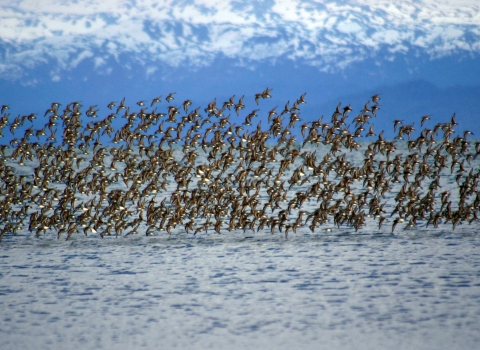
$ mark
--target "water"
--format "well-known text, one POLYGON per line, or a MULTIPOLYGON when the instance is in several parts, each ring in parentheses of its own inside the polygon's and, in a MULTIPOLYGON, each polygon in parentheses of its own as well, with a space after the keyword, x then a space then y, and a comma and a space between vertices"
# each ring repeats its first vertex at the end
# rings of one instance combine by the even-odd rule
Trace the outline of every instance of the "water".
POLYGON ((179 234, 171 236, 112 238, 85 238, 74 236, 72 241, 33 238, 31 234, 17 237, 7 236, 0 247, 0 349, 129 349, 136 348, 225 349, 271 348, 275 349, 300 348, 311 349, 475 349, 480 342, 480 238, 473 232, 450 232, 446 229, 428 232, 404 231, 395 235, 346 232, 327 234, 310 234, 303 229, 286 239, 282 234, 259 234, 252 237, 237 233, 227 235, 205 234, 196 237, 179 234))

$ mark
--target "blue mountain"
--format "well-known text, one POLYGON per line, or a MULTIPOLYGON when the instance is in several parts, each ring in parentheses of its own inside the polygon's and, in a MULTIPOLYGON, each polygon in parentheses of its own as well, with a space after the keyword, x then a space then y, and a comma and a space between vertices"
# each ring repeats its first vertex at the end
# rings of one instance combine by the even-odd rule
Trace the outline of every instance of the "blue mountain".
POLYGON ((128 60, 128 55, 119 61, 113 60, 106 65, 108 72, 98 71, 88 59, 74 69, 62 72, 60 79, 52 80, 51 73, 56 67, 53 61, 31 70, 20 80, 2 80, 0 86, 0 104, 10 104, 12 115, 32 113, 43 114, 53 101, 64 104, 80 100, 84 106, 97 105, 101 113, 111 113, 106 107, 108 103, 126 98, 126 103, 136 108, 136 102, 142 100, 150 101, 157 96, 176 91, 176 98, 172 103, 178 105, 186 99, 191 99, 194 106, 202 106, 202 110, 214 97, 219 102, 225 101, 235 94, 237 99, 244 94, 246 105, 245 112, 258 108, 254 101, 254 94, 262 91, 267 87, 272 88, 272 99, 261 101, 259 117, 265 119, 267 111, 276 105, 282 108, 287 101, 293 101, 305 92, 307 104, 302 106, 301 118, 307 121, 317 119, 322 115, 328 119, 339 103, 353 107, 352 115, 360 111, 373 94, 381 94, 380 109, 377 119, 373 121, 376 131, 385 130, 386 137, 393 137, 393 119, 400 119, 419 126, 421 115, 431 115, 431 123, 447 122, 454 112, 460 124, 459 129, 470 128, 476 135, 480 135, 479 117, 477 103, 480 92, 480 61, 479 57, 469 58, 458 56, 435 60, 417 58, 414 65, 404 56, 400 55, 396 60, 379 63, 366 61, 354 64, 343 70, 332 72, 321 72, 318 68, 284 59, 273 63, 256 61, 240 67, 238 60, 222 57, 215 60, 209 66, 198 68, 180 67, 174 68, 159 64, 153 73, 147 74, 145 66, 128 60))

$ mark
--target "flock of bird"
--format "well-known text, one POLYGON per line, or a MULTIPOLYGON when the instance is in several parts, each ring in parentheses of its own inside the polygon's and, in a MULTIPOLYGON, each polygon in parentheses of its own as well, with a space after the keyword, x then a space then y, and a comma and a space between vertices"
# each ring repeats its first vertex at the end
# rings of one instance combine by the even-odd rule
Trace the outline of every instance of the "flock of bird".
MULTIPOLYGON (((212 230, 219 234, 227 230, 280 232, 287 237, 303 226, 314 232, 345 228, 357 231, 371 221, 380 228, 386 224, 390 233, 401 226, 407 229, 451 223, 453 228, 460 224, 478 221, 480 194, 478 190, 479 170, 475 170, 474 163, 480 152, 480 142, 467 141, 470 131, 455 136, 456 118, 415 133, 414 125, 395 119, 393 126, 397 136, 391 141, 384 139, 382 132, 377 135, 370 121, 378 115, 380 95, 374 95, 354 118, 351 107, 338 105, 329 120, 319 119, 301 122, 300 109, 306 102, 304 93, 290 106, 288 101, 283 110, 272 109, 263 116, 269 121, 266 129, 262 128, 258 109, 245 113, 244 96, 217 104, 216 98, 204 108, 191 109, 191 100, 175 105, 175 93, 157 97, 149 103, 139 100, 135 111, 126 105, 125 100, 109 103, 110 114, 102 118, 96 105, 83 112, 80 101, 63 106, 55 101, 44 114, 44 124, 33 114, 11 118, 8 105, 1 106, 0 139, 9 136, 12 140, 0 146, 0 240, 6 235, 28 230, 38 236, 48 233, 68 239, 77 233, 119 236, 139 234, 154 235, 160 232, 195 234, 212 230)), ((271 89, 253 95, 257 106, 270 97, 271 89)), ((420 122, 422 127, 431 119, 425 115, 420 122)))

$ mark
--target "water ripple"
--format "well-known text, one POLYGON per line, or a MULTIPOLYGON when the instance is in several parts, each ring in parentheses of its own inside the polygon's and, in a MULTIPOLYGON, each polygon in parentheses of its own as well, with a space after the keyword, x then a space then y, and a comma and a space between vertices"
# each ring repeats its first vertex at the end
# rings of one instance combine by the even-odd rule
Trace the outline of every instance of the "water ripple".
POLYGON ((0 258, 0 348, 116 348, 120 349, 164 346, 170 348, 259 348, 263 347, 290 348, 302 344, 302 348, 362 348, 360 341, 365 341, 369 349, 396 348, 474 349, 480 341, 480 272, 480 240, 477 235, 445 234, 440 237, 382 236, 330 236, 313 239, 297 235, 287 241, 267 235, 258 235, 246 241, 241 236, 219 237, 215 235, 198 238, 140 238, 132 240, 113 240, 108 245, 94 240, 52 242, 7 240, 2 243, 0 258))

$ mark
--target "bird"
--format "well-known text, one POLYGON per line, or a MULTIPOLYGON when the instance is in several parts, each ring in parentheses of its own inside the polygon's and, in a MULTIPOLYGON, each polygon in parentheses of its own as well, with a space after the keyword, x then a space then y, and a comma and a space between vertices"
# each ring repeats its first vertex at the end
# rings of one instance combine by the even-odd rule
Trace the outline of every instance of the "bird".
POLYGON ((421 117, 421 126, 424 126, 422 125, 426 122, 424 121, 430 120, 430 116, 429 115, 425 115, 421 117))
POLYGON ((260 98, 264 99, 269 98, 271 97, 270 92, 273 89, 271 89, 267 87, 262 93, 256 93, 255 96, 255 101, 258 106, 258 101, 260 98))
POLYGON ((376 136, 376 134, 373 130, 374 125, 372 124, 369 129, 368 133, 364 136, 368 137, 371 136, 376 136))
MULTIPOLYGON (((0 131, 6 127, 13 135, 0 146, 0 194, 2 201, 0 212, 0 239, 24 229, 37 236, 53 234, 58 238, 72 239, 79 232, 104 238, 127 239, 141 231, 149 236, 162 234, 208 234, 211 227, 216 233, 244 231, 280 233, 286 238, 306 226, 313 233, 330 233, 344 227, 355 232, 376 221, 379 231, 390 216, 392 234, 398 224, 408 221, 404 228, 420 230, 422 221, 436 228, 442 223, 451 222, 454 229, 466 221, 477 222, 480 199, 477 189, 479 143, 466 138, 473 134, 469 129, 457 134, 452 129, 458 124, 455 114, 448 120, 415 136, 414 123, 406 126, 402 120, 394 120, 394 132, 398 132, 396 140, 408 135, 408 141, 388 141, 382 132, 372 141, 366 139, 376 134, 372 123, 364 136, 362 132, 372 115, 380 114, 378 94, 373 95, 349 126, 347 117, 352 107, 338 103, 329 122, 323 121, 323 116, 313 121, 306 115, 300 116, 300 106, 305 103, 306 92, 293 102, 287 101, 282 112, 277 113, 276 107, 264 112, 259 107, 240 119, 226 114, 233 107, 238 117, 245 107, 243 95, 236 103, 234 95, 218 106, 216 97, 202 109, 189 110, 193 100, 187 99, 179 106, 172 103, 175 93, 168 93, 165 105, 160 104, 161 95, 152 99, 149 112, 144 99, 129 107, 125 98, 106 106, 117 111, 106 116, 94 105, 85 109, 80 101, 71 102, 60 112, 60 103, 54 102, 48 106, 43 126, 32 113, 12 118, 7 114, 0 116, 0 131), (112 120, 122 111, 123 123, 112 120), (443 188, 446 177, 451 180, 447 191, 443 188), (405 142, 405 148, 397 149, 400 142, 405 142), (33 168, 31 173, 25 171, 25 166, 33 168)), ((259 105, 261 99, 270 98, 271 87, 255 95, 255 106, 259 105)), ((3 105, 2 114, 11 110, 10 105, 3 105)), ((422 116, 421 129, 428 118, 422 116)))
POLYGON ((165 98, 167 102, 169 102, 174 99, 174 96, 173 95, 177 93, 175 92, 171 92, 171 94, 170 92, 166 98, 165 98))

